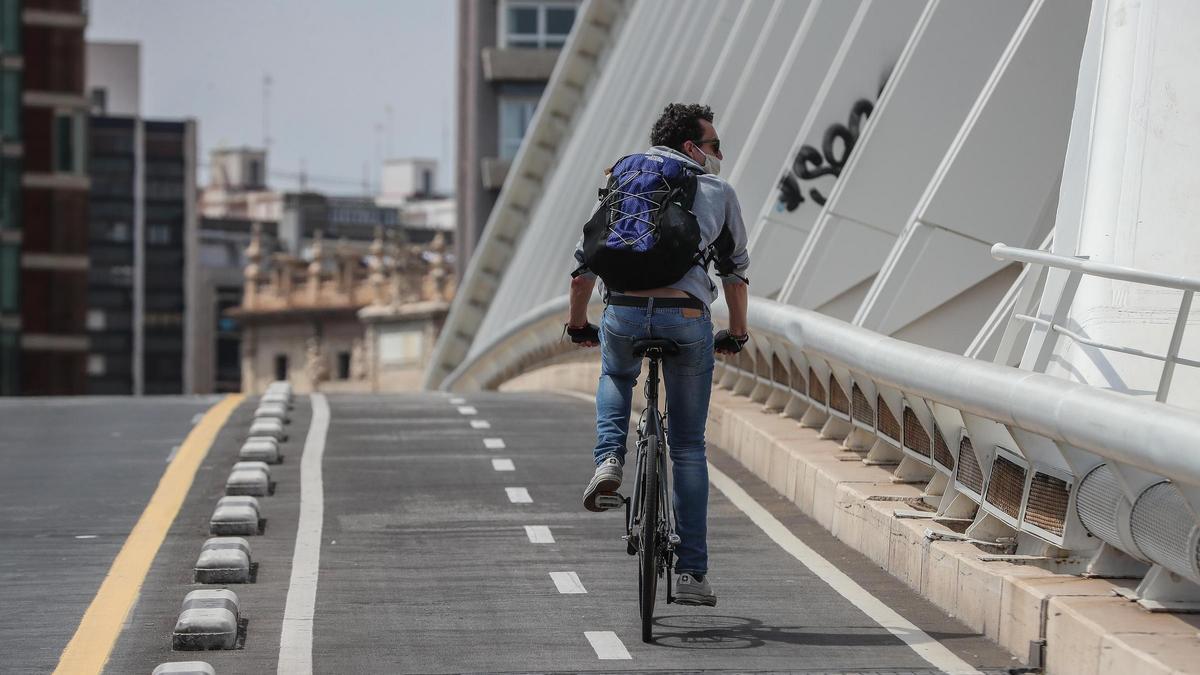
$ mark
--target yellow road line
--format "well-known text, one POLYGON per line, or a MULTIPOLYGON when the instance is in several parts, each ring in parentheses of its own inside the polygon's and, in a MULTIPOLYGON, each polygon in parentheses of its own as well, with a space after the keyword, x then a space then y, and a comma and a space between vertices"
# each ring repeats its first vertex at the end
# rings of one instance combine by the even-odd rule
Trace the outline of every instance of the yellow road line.
POLYGON ((127 538, 73 636, 61 655, 55 675, 88 675, 101 673, 116 643, 127 615, 134 603, 151 565, 189 491, 195 475, 218 433, 244 397, 231 394, 209 409, 191 431, 167 468, 141 516, 127 538))

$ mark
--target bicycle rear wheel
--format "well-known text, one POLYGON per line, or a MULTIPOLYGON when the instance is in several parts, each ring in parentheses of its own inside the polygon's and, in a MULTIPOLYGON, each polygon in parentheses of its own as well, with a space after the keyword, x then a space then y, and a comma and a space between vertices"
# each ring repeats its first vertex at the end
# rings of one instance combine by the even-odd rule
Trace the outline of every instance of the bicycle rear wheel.
POLYGON ((658 466, 659 440, 656 436, 650 436, 647 440, 647 448, 644 458, 641 494, 639 550, 639 605, 642 628, 642 641, 649 642, 652 638, 652 625, 657 586, 659 498, 660 499, 658 466))

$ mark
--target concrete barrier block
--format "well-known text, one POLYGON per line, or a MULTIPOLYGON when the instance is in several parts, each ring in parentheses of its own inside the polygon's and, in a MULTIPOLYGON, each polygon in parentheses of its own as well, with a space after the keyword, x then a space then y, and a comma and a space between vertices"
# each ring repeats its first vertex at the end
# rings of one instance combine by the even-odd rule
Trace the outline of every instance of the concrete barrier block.
POLYGON ((255 437, 251 436, 241 447, 238 458, 243 461, 257 461, 272 464, 276 464, 282 461, 278 440, 270 437, 255 437))
POLYGON ((283 441, 287 440, 287 434, 283 424, 280 420, 272 418, 258 418, 253 421, 250 427, 248 437, 267 437, 276 439, 278 441, 283 441))
POLYGON ((260 533, 261 518, 258 500, 254 497, 248 496, 226 496, 219 500, 210 520, 210 534, 222 536, 239 535, 256 535, 260 533))
POLYGON ((980 553, 977 549, 974 555, 965 555, 959 558, 959 587, 957 591, 957 609, 955 613, 967 626, 994 639, 998 632, 997 623, 1001 620, 1000 611, 1000 600, 1002 596, 1003 580, 998 572, 1005 563, 993 562, 983 562, 978 559, 980 553))
POLYGON ((1019 656, 1028 652, 1031 641, 1041 639, 1046 610, 1050 598, 1058 596, 1088 596, 1107 597, 1112 595, 1114 585, 1107 580, 1082 578, 1066 574, 1052 574, 1034 566, 1027 575, 1007 574, 1002 589, 1001 606, 1001 619, 998 629, 998 642, 1011 652, 1019 656))
POLYGON ((196 590, 187 594, 182 605, 182 609, 173 632, 172 648, 176 650, 187 650, 234 649, 237 645, 240 610, 237 594, 225 589, 215 590, 196 590))
POLYGON ((207 540, 202 547, 201 552, 194 569, 196 582, 206 584, 247 583, 251 581, 252 559, 250 545, 246 539, 239 537, 214 537, 207 540))
POLYGON ((152 675, 215 675, 215 671, 211 665, 205 662, 197 661, 190 661, 186 662, 171 662, 159 664, 152 673, 152 675))
POLYGON ((254 413, 254 419, 265 418, 273 418, 278 419, 285 424, 290 423, 290 414, 286 405, 281 403, 268 403, 259 404, 254 413))
POLYGON ((878 501, 867 501, 861 512, 863 522, 859 550, 882 568, 887 568, 889 563, 891 543, 891 528, 893 519, 894 505, 888 502, 878 501))
POLYGON ((268 404, 275 405, 280 405, 289 408, 293 406, 294 399, 291 393, 277 392, 273 392, 268 394, 263 394, 262 398, 258 399, 258 405, 268 404))
POLYGON ((932 542, 925 557, 925 570, 923 576, 923 593, 925 597, 952 616, 958 616, 959 566, 960 558, 967 555, 978 555, 980 550, 967 542, 932 542))
POLYGON ((930 543, 923 534, 927 528, 942 529, 938 526, 924 521, 897 519, 891 520, 891 539, 887 569, 894 576, 915 591, 920 592, 922 587, 924 568, 924 560, 930 543))
POLYGON ((268 496, 271 491, 271 483, 269 473, 264 462, 239 462, 230 473, 227 479, 225 489, 226 495, 235 496, 268 496), (246 464, 252 464, 252 466, 237 467, 246 464))

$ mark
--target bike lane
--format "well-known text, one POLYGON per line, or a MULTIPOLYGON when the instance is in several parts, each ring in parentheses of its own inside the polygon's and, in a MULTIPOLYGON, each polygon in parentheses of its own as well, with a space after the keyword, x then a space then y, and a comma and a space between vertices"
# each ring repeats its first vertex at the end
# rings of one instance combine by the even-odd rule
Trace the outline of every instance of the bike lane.
MULTIPOLYGON (((710 491, 709 542, 712 580, 720 600, 716 609, 658 604, 654 643, 640 642, 635 558, 625 554, 619 513, 591 514, 580 507, 581 490, 591 472, 592 408, 587 402, 551 394, 487 394, 330 397, 332 420, 324 463, 325 517, 313 645, 314 672, 438 672, 704 670, 720 671, 869 670, 931 671, 931 665, 775 542, 719 490, 710 491)), ((785 526, 868 590, 878 589, 901 614, 976 666, 1001 669, 1014 663, 1002 650, 947 618, 860 555, 850 551, 718 451, 711 450, 712 461, 785 526)))

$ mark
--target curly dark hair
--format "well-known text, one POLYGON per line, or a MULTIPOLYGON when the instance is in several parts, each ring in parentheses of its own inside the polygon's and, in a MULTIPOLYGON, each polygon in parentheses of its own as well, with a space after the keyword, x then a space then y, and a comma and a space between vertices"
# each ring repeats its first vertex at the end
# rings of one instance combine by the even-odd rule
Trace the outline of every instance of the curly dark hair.
POLYGON ((651 145, 666 146, 682 152, 684 142, 701 140, 703 131, 699 122, 702 119, 712 123, 714 119, 714 115, 709 105, 673 103, 667 105, 662 114, 654 124, 650 134, 651 145))

